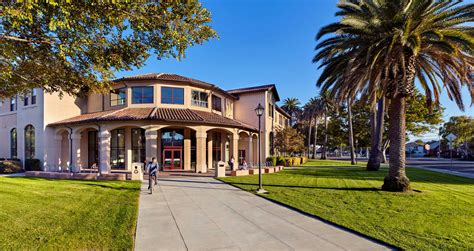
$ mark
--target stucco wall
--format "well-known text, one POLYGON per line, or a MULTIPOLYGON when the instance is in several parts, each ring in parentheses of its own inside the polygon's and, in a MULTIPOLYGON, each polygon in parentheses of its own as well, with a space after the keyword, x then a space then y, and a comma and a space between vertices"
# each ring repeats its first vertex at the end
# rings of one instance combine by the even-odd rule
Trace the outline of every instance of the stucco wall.
POLYGON ((113 86, 114 89, 127 88, 126 93, 126 102, 124 105, 116 106, 111 106, 110 98, 110 94, 104 94, 102 99, 102 94, 91 94, 87 99, 87 111, 88 113, 106 110, 120 109, 126 107, 131 107, 135 108, 144 107, 157 107, 155 106, 166 108, 186 108, 205 111, 212 112, 232 118, 234 114, 232 109, 235 101, 231 98, 229 98, 219 92, 213 91, 209 89, 194 86, 183 82, 161 81, 142 80, 144 81, 133 81, 117 83, 113 86), (154 87, 154 102, 151 104, 132 104, 132 88, 140 86, 150 86, 154 87), (162 87, 175 87, 184 89, 184 104, 165 104, 161 103, 161 91, 162 87), (191 100, 192 98, 191 94, 193 90, 202 91, 208 93, 209 96, 208 101, 208 108, 204 107, 193 105, 191 100), (215 95, 221 98, 222 112, 212 110, 212 103, 211 94, 215 95), (231 110, 225 110, 227 106, 231 110))
MULTIPOLYGON (((44 141, 41 146, 44 150, 41 156, 37 154, 37 158, 41 158, 44 160, 43 164, 46 168, 49 166, 55 166, 60 164, 61 154, 66 154, 64 149, 61 153, 60 143, 57 139, 62 137, 56 133, 55 128, 47 127, 48 124, 79 115, 86 105, 85 100, 68 95, 63 95, 62 99, 55 93, 49 94, 45 93, 42 104, 44 108, 43 110, 44 114, 42 114, 43 120, 42 127, 41 127, 44 132, 44 141)), ((66 163, 62 163, 64 166, 66 163)))

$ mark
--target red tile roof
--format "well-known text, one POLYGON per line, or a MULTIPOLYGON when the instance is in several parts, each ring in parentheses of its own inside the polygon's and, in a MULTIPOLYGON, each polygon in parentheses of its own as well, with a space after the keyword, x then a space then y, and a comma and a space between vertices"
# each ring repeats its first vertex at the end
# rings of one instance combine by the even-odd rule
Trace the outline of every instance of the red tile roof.
POLYGON ((288 118, 291 118, 291 116, 284 110, 280 107, 278 106, 276 106, 277 111, 279 112, 288 118))
POLYGON ((151 107, 149 108, 125 108, 118 110, 90 113, 77 116, 50 124, 48 126, 59 126, 64 125, 86 123, 110 121, 145 120, 171 122, 177 122, 199 124, 204 124, 219 125, 245 129, 254 131, 258 131, 254 127, 239 121, 222 116, 214 113, 189 109, 175 108, 155 108, 151 107))
POLYGON ((233 94, 238 96, 238 94, 255 92, 270 91, 272 91, 275 97, 276 101, 279 101, 280 99, 279 95, 274 84, 269 84, 267 85, 255 86, 251 87, 247 87, 229 90, 227 90, 228 93, 233 94))

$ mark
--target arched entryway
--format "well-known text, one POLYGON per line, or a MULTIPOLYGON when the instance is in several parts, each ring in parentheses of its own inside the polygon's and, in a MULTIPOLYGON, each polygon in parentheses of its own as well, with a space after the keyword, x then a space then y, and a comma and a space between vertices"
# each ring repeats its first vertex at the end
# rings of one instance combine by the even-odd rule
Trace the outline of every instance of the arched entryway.
POLYGON ((158 160, 161 164, 161 169, 165 171, 192 171, 196 170, 197 157, 196 138, 196 130, 186 127, 171 126, 169 127, 161 128, 158 132, 158 160))

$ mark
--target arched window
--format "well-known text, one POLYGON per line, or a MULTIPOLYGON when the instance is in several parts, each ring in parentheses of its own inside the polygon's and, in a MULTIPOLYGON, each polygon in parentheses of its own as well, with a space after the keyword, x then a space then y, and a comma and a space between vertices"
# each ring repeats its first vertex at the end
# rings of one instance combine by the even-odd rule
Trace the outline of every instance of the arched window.
POLYGON ((35 156, 35 128, 31 125, 27 125, 25 128, 25 159, 33 159, 35 156))
POLYGON ((12 128, 10 132, 10 156, 13 160, 14 159, 18 157, 17 150, 17 132, 16 128, 12 128))

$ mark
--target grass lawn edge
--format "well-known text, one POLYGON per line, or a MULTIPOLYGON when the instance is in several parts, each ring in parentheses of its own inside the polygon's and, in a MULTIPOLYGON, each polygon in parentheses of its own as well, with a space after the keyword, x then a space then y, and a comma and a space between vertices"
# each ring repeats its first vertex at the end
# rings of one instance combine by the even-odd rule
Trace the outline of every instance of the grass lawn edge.
POLYGON ((352 229, 339 224, 333 222, 316 215, 314 215, 298 208, 294 207, 273 199, 257 193, 248 191, 241 188, 231 183, 227 182, 221 178, 213 178, 231 186, 239 189, 246 192, 253 194, 271 202, 302 214, 308 217, 319 220, 330 225, 341 229, 348 232, 364 238, 374 242, 378 244, 384 245, 392 249, 401 250, 401 248, 392 244, 386 242, 382 240, 380 240, 368 235, 352 229))

